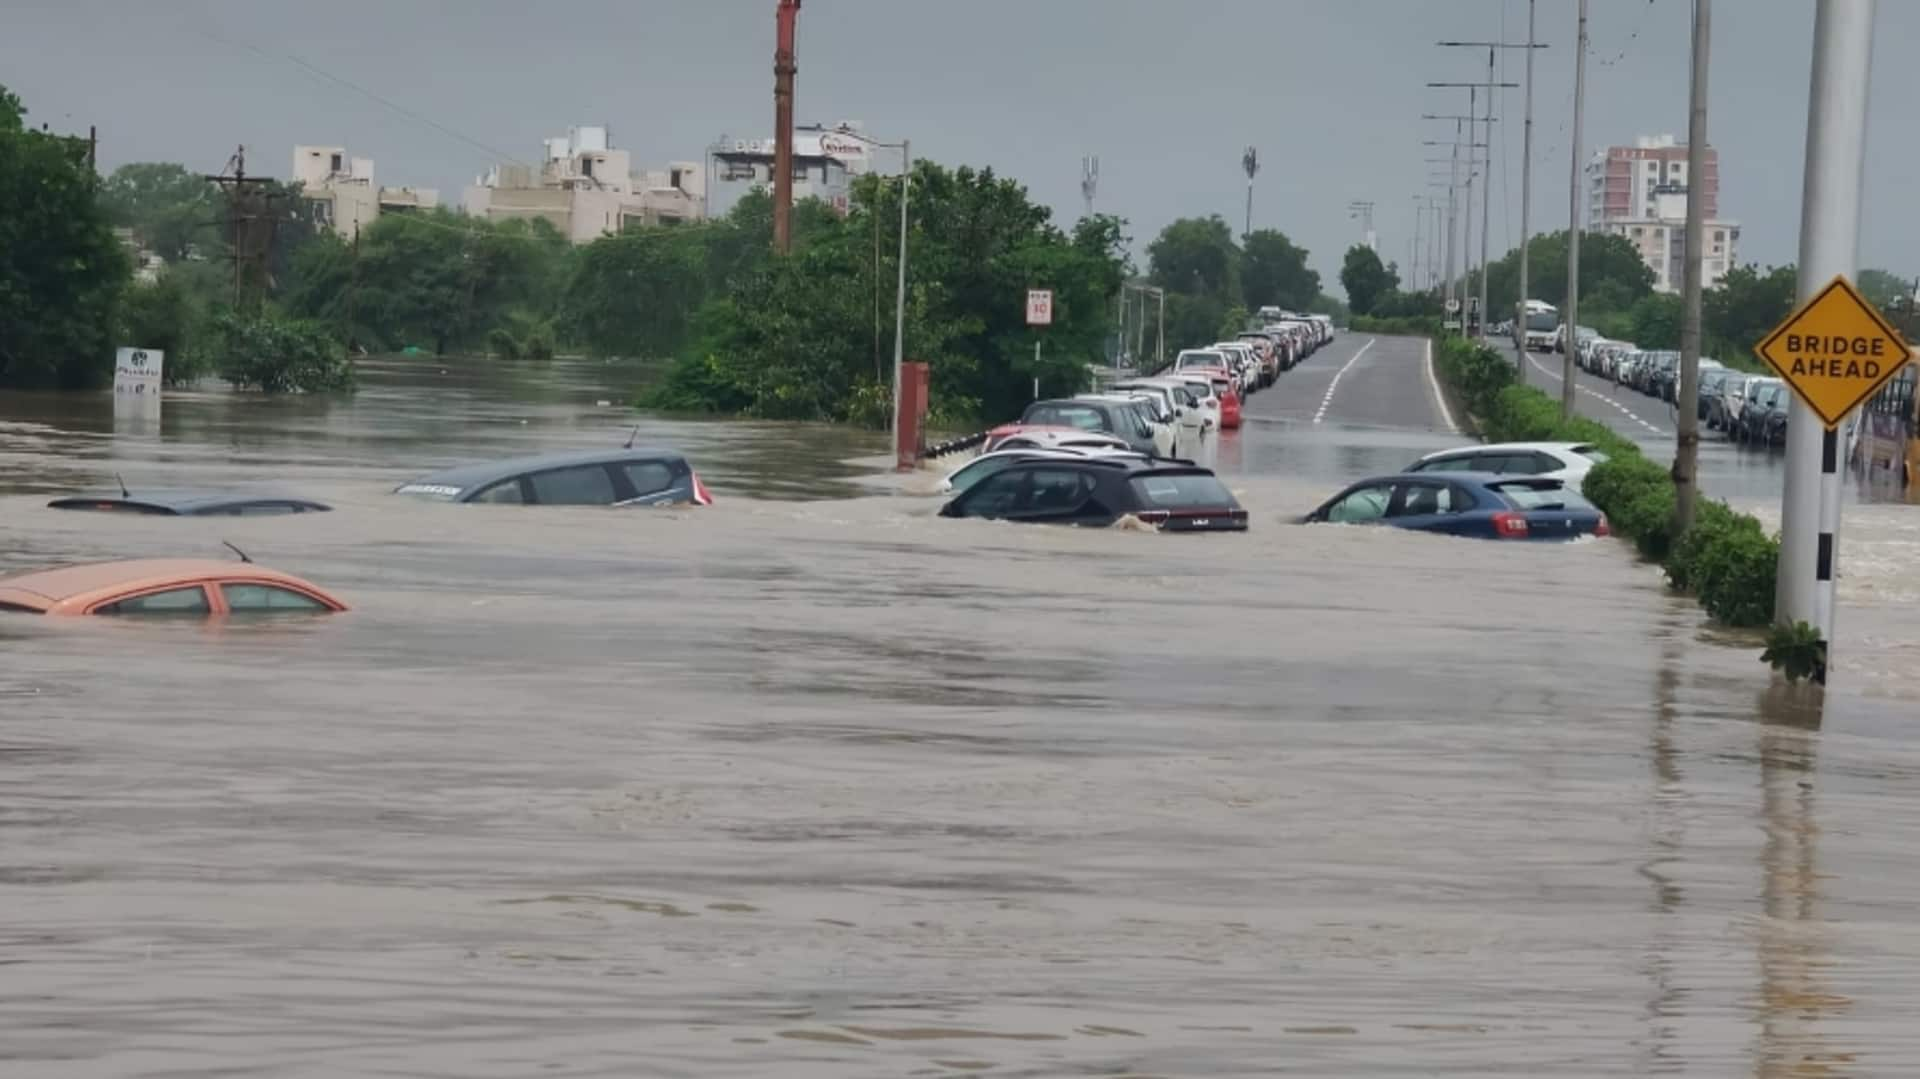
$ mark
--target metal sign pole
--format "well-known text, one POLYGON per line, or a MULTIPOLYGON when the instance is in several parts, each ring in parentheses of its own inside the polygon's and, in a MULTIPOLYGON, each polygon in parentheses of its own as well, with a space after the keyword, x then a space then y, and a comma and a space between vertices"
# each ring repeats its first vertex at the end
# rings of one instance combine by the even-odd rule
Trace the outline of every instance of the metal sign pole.
MULTIPOLYGON (((1813 299, 1836 276, 1852 276, 1856 267, 1875 0, 1817 0, 1805 158, 1797 291, 1802 304, 1813 299)), ((1776 582, 1776 621, 1783 626, 1805 621, 1817 628, 1832 650, 1833 592, 1840 518, 1837 434, 1797 395, 1789 403, 1781 549, 1776 582)))

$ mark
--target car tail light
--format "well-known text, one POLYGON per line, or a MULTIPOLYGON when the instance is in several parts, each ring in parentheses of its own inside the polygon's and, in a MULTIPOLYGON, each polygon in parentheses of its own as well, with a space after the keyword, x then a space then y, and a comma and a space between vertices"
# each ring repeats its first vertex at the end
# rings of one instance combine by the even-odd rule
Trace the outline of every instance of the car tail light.
POLYGON ((1171 515, 1169 511, 1161 510, 1144 510, 1135 514, 1136 518, 1143 523, 1158 526, 1170 521, 1171 515))
POLYGON ((1611 535, 1610 525, 1606 516, 1601 513, 1594 534, 1597 536, 1605 537, 1611 535))
POLYGON ((1507 511, 1493 513, 1492 518, 1498 538, 1528 538, 1529 528, 1526 517, 1520 513, 1507 511))
POLYGON ((710 506, 714 504, 714 500, 710 493, 695 472, 691 474, 693 499, 694 504, 702 506, 710 506))

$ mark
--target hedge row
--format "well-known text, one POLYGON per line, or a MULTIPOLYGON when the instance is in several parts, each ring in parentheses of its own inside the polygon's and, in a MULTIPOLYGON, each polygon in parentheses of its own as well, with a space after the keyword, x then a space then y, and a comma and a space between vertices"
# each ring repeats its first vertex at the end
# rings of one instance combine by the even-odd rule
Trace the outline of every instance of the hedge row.
POLYGON ((1440 337, 1442 330, 1440 319, 1429 316, 1406 316, 1382 318, 1360 315, 1355 315, 1349 321, 1348 330, 1352 332, 1384 334, 1388 335, 1440 337))
POLYGON ((1614 532, 1633 541, 1644 558, 1661 563, 1674 589, 1693 593, 1716 620, 1731 626, 1758 626, 1773 620, 1778 540, 1766 534, 1756 518, 1734 511, 1723 502, 1698 502, 1693 526, 1677 543, 1670 530, 1676 492, 1670 471, 1644 457, 1637 445, 1590 418, 1562 419, 1559 402, 1537 389, 1517 384, 1514 367, 1496 351, 1451 336, 1435 339, 1435 364, 1443 380, 1471 414, 1476 430, 1490 441, 1561 441, 1589 443, 1599 447, 1610 459, 1589 472, 1581 492, 1607 515, 1614 532))

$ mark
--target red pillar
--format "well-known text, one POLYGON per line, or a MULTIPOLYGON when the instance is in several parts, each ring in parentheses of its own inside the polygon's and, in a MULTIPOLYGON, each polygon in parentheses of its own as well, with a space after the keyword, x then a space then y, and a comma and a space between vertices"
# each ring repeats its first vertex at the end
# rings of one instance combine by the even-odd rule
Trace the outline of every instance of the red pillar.
POLYGON ((902 364, 901 412, 896 432, 896 466, 898 471, 911 471, 917 467, 917 462, 925 443, 925 421, 928 411, 929 366, 926 362, 910 361, 902 364))

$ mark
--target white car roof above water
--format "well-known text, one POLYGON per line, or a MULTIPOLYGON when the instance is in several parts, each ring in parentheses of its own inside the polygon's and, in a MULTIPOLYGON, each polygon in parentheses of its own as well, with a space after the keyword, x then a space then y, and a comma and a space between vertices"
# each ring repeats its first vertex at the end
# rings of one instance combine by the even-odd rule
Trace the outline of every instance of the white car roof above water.
POLYGON ((1580 442, 1507 442, 1462 446, 1430 453, 1419 459, 1425 461, 1466 454, 1505 451, 1534 451, 1572 455, 1584 458, 1583 452, 1597 449, 1592 443, 1580 442))

